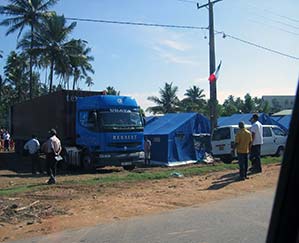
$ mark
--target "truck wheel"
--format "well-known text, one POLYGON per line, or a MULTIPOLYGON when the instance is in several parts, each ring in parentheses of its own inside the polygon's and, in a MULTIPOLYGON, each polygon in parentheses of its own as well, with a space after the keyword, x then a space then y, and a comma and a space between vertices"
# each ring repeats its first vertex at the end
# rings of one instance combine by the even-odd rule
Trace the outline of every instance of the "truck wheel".
POLYGON ((284 150, 282 146, 280 146, 277 150, 276 154, 275 155, 276 157, 280 157, 284 155, 283 154, 284 150))
POLYGON ((95 168, 93 167, 92 163, 92 160, 90 155, 84 155, 82 158, 82 165, 83 169, 87 170, 91 170, 95 168))
POLYGON ((221 161, 226 164, 230 164, 231 163, 233 159, 231 155, 226 155, 221 157, 221 161))
POLYGON ((137 166, 134 165, 125 165, 127 166, 123 166, 124 170, 131 171, 137 166))

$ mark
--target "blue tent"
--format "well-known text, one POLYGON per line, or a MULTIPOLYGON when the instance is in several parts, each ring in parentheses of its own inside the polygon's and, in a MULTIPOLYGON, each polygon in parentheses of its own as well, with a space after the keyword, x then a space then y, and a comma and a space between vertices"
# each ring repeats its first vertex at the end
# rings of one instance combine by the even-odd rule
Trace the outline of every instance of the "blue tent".
POLYGON ((275 120, 279 123, 279 124, 285 128, 285 130, 289 130, 289 127, 292 115, 286 115, 284 116, 276 116, 270 117, 275 120))
MULTIPOLYGON (((224 117, 224 119, 220 118, 218 120, 218 126, 233 125, 239 125, 237 124, 242 121, 246 124, 251 126, 250 119, 252 117, 253 113, 248 113, 246 114, 234 114, 228 117, 224 117)), ((287 131, 287 129, 277 121, 273 119, 269 116, 263 113, 259 113, 259 120, 262 124, 267 125, 276 125, 283 129, 285 131, 287 131)))
POLYGON ((205 117, 197 113, 168 113, 145 126, 144 135, 148 137, 152 142, 151 153, 151 160, 154 164, 165 165, 167 166, 183 164, 189 161, 195 161, 196 159, 195 151, 192 134, 197 133, 210 133, 210 127, 209 120, 205 117))
POLYGON ((157 119, 159 118, 156 116, 147 116, 149 117, 145 117, 145 119, 146 125, 156 120, 157 119))

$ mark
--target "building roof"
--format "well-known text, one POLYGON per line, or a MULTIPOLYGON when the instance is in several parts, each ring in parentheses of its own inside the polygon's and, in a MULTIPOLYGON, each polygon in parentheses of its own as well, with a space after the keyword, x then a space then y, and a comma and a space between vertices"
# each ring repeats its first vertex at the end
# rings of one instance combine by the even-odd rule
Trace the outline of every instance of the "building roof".
POLYGON ((292 115, 292 109, 285 109, 287 110, 283 110, 276 113, 272 114, 273 118, 275 116, 281 116, 292 115))

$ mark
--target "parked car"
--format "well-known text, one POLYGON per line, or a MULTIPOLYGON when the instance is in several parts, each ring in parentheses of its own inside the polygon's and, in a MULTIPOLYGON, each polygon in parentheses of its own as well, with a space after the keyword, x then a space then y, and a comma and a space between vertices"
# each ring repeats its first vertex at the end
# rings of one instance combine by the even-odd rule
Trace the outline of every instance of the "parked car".
MULTIPOLYGON (((234 142, 235 140, 235 136, 239 129, 238 125, 230 125, 228 126, 222 126, 214 129, 211 140, 212 148, 212 152, 213 156, 219 158, 225 163, 231 163, 233 159, 237 158, 235 150, 235 146, 234 142)), ((264 142, 261 148, 261 156, 282 156, 286 143, 287 135, 282 129, 277 126, 273 125, 263 125, 263 134, 264 142)), ((248 130, 252 126, 245 125, 248 130)))

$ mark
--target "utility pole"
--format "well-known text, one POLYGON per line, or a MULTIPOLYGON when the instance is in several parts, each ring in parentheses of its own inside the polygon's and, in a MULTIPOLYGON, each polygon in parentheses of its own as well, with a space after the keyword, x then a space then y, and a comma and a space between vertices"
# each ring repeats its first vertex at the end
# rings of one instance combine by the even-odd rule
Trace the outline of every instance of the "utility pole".
MULTIPOLYGON (((200 9, 204 7, 207 7, 209 11, 209 57, 210 75, 214 73, 215 71, 216 66, 215 53, 215 47, 214 28, 213 4, 223 0, 216 0, 212 2, 211 0, 208 0, 208 3, 200 6, 197 2, 197 9, 200 9)), ((217 110, 217 103, 218 105, 217 98, 217 90, 216 81, 212 82, 210 82, 210 117, 211 131, 215 128, 217 127, 217 117, 218 119, 217 110)))

